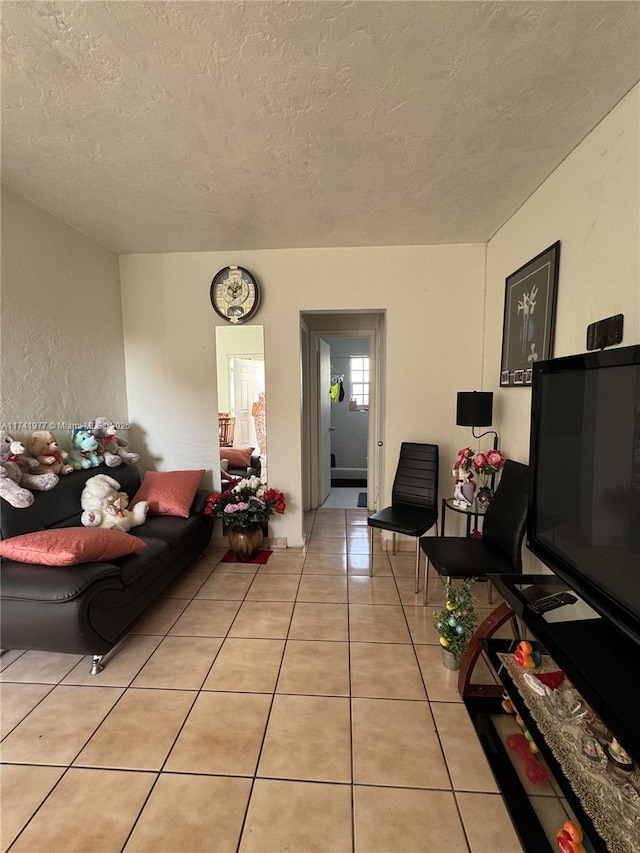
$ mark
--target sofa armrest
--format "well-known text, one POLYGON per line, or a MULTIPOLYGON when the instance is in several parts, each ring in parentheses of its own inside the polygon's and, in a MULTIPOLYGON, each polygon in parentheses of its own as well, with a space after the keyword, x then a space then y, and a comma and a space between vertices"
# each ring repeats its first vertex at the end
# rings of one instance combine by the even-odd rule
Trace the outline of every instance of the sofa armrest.
POLYGON ((198 515, 203 513, 205 508, 208 497, 211 492, 200 488, 196 493, 190 509, 190 515, 198 515))
POLYGON ((92 587, 102 581, 109 580, 115 589, 123 589, 122 569, 118 564, 107 562, 93 562, 60 567, 7 561, 2 565, 2 597, 5 601, 10 599, 61 602, 67 601, 80 597, 92 587))

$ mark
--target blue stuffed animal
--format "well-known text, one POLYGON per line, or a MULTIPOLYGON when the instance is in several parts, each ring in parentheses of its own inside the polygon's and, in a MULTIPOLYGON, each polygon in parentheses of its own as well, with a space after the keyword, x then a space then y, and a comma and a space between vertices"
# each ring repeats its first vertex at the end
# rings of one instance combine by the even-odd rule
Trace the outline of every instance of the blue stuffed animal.
POLYGON ((71 439, 72 449, 69 455, 69 461, 73 466, 74 470, 86 469, 100 465, 104 458, 96 452, 98 449, 98 441, 85 426, 73 429, 71 439))

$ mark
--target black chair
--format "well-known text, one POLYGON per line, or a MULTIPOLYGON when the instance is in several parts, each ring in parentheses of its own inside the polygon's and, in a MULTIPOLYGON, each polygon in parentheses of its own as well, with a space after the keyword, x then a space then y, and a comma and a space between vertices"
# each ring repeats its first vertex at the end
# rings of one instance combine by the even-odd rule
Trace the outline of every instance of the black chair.
POLYGON ((416 538, 416 594, 419 588, 420 538, 438 522, 438 494, 439 450, 438 445, 404 442, 401 445, 399 460, 392 489, 391 506, 384 508, 368 517, 367 522, 370 528, 370 567, 369 574, 373 577, 373 550, 374 528, 393 532, 393 552, 395 556, 396 533, 416 538))
MULTIPOLYGON (((427 604, 429 564, 433 565, 437 572, 448 580, 454 578, 487 578, 489 574, 522 573, 521 549, 525 531, 528 505, 528 466, 508 459, 505 464, 499 485, 485 513, 482 538, 462 537, 429 537, 420 539, 420 547, 426 556, 424 595, 423 603, 427 604)), ((489 601, 491 604, 491 584, 489 590, 489 601)))

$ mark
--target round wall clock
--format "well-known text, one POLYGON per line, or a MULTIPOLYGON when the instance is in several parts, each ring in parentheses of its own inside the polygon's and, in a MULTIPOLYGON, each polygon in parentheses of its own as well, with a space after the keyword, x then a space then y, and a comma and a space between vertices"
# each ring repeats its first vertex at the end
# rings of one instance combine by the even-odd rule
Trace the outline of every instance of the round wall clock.
POLYGON ((252 274, 242 267, 232 265, 224 268, 215 275, 212 281, 210 291, 210 297, 213 308, 219 316, 231 323, 235 324, 247 321, 258 309, 260 298, 260 291, 258 283, 252 274))

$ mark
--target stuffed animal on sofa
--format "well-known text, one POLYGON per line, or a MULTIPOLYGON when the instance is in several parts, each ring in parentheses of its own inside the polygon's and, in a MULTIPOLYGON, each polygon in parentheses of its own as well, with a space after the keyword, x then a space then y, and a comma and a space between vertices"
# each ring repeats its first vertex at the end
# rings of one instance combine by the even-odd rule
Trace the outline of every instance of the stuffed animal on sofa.
POLYGON ((139 454, 124 450, 128 445, 127 441, 116 436, 116 426, 106 417, 97 417, 92 423, 91 432, 98 442, 98 453, 103 455, 105 464, 109 467, 116 467, 120 465, 124 462, 128 464, 136 464, 139 460, 139 454))
POLYGON ((73 466, 74 470, 86 469, 98 466, 102 461, 103 457, 97 453, 98 447, 98 441, 91 433, 88 428, 83 426, 72 430, 71 441, 73 448, 69 455, 69 461, 73 466))
POLYGON ((15 440, 6 430, 0 430, 0 496, 17 509, 33 505, 34 497, 30 490, 47 491, 54 487, 58 482, 58 478, 54 473, 38 474, 30 473, 39 465, 36 461, 25 455, 25 449, 22 442, 15 440))
POLYGON ((39 430, 32 433, 26 444, 28 454, 38 462, 38 467, 32 472, 38 474, 50 473, 59 474, 68 474, 74 470, 73 466, 66 462, 68 455, 67 451, 61 450, 58 441, 50 431, 39 430))
POLYGON ((145 501, 138 501, 132 510, 127 510, 129 499, 126 493, 119 491, 120 485, 116 480, 104 474, 99 474, 87 480, 81 495, 81 506, 83 510, 81 521, 82 526, 110 528, 127 532, 133 527, 143 524, 146 518, 149 504, 145 501))

